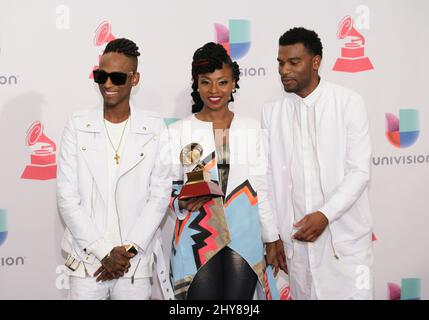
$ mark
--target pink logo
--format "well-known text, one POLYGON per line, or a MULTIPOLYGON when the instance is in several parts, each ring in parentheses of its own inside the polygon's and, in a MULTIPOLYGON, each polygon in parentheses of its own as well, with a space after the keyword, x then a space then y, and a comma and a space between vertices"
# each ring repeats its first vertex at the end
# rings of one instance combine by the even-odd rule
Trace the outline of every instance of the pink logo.
POLYGON ((35 121, 30 127, 27 132, 26 139, 26 145, 29 146, 32 151, 30 159, 31 159, 31 163, 27 165, 21 177, 22 179, 43 180, 47 180, 56 178, 56 171, 57 167, 56 162, 56 144, 43 133, 43 127, 40 121, 35 121))
POLYGON ((349 16, 345 16, 342 20, 339 25, 338 33, 337 35, 338 39, 344 39, 348 37, 350 41, 345 43, 341 50, 341 57, 337 59, 333 69, 335 71, 347 72, 352 73, 370 70, 374 68, 369 58, 365 56, 364 51, 365 38, 353 27, 353 19, 349 16))
POLYGON ((388 283, 388 286, 389 300, 400 300, 401 294, 401 287, 398 285, 394 283, 388 283))
POLYGON ((288 284, 287 283, 280 291, 280 300, 293 300, 290 293, 290 288, 288 284))
MULTIPOLYGON (((104 45, 104 44, 116 39, 111 32, 111 24, 107 21, 103 21, 98 27, 95 32, 94 43, 95 46, 100 46, 104 45)), ((93 75, 92 71, 98 69, 99 65, 95 65, 92 70, 89 76, 90 79, 93 79, 93 75)), ((99 54, 98 60, 102 59, 101 58, 101 54, 99 54)))

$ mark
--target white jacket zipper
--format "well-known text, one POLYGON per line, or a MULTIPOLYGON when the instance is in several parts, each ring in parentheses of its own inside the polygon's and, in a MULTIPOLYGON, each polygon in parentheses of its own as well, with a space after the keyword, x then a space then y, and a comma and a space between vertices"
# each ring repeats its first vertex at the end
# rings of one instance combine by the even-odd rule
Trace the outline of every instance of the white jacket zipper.
MULTIPOLYGON (((116 213, 118 224, 120 240, 120 243, 123 244, 122 232, 119 215, 119 212, 117 204, 117 192, 119 181, 125 174, 129 172, 133 169, 145 159, 145 156, 142 152, 142 158, 133 166, 125 172, 117 179, 115 189, 115 203, 116 213)), ((143 148, 150 142, 154 139, 156 135, 154 133, 152 136, 142 147, 143 148)))

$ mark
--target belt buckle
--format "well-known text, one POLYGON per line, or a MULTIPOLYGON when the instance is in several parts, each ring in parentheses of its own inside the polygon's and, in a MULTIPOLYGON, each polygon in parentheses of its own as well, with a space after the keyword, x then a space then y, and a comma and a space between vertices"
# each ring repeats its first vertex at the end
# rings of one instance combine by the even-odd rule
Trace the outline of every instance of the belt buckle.
POLYGON ((80 261, 75 258, 71 255, 69 254, 65 262, 65 266, 69 268, 72 271, 76 271, 76 270, 79 266, 80 265, 80 261))

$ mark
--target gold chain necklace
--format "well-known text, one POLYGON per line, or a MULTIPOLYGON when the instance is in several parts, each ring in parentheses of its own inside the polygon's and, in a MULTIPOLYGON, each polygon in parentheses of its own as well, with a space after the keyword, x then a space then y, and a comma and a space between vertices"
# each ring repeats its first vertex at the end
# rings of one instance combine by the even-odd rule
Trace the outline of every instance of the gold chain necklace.
POLYGON ((106 119, 104 119, 104 123, 107 135, 109 140, 112 147, 115 152, 114 160, 115 160, 117 165, 119 165, 120 155, 119 157, 118 151, 121 145, 125 130, 126 127, 129 119, 129 115, 124 126, 119 143, 117 148, 115 148, 109 134, 106 123, 106 119))

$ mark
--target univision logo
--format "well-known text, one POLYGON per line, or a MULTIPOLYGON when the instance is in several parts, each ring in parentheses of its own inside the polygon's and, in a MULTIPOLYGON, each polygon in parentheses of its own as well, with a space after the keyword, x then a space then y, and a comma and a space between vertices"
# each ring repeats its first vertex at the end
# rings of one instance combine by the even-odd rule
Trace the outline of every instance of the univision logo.
POLYGON ((401 287, 395 283, 388 283, 389 295, 389 300, 421 300, 421 278, 402 278, 401 281, 401 287))
MULTIPOLYGON (((250 21, 241 19, 233 19, 229 21, 228 27, 221 24, 215 23, 216 38, 216 42, 222 45, 226 49, 232 60, 236 60, 240 59, 246 55, 250 49, 251 44, 250 21)), ((248 66, 246 67, 240 66, 240 76, 245 77, 262 77, 266 76, 267 71, 265 67, 261 66, 248 66)))
POLYGON ((389 142, 394 146, 400 148, 406 148, 412 146, 417 140, 419 136, 419 114, 418 110, 412 109, 401 109, 399 112, 399 118, 394 115, 390 113, 386 113, 386 135, 389 142))
POLYGON ((7 225, 7 213, 5 209, 0 209, 0 247, 6 240, 8 232, 7 225))
POLYGON ((6 76, 4 75, 0 75, 0 85, 17 85, 18 81, 18 80, 16 75, 12 75, 6 76))
MULTIPOLYGON (((5 209, 0 209, 0 246, 5 243, 8 234, 7 221, 7 213, 5 209)), ((5 257, 0 257, 0 267, 12 267, 17 266, 24 265, 26 257, 19 256, 17 257, 12 257, 9 256, 5 257)))
POLYGON ((218 43, 225 47, 225 48, 233 60, 239 59, 245 56, 248 52, 250 48, 251 43, 250 38, 250 20, 245 20, 234 19, 229 21, 228 28, 221 24, 215 23, 215 27, 217 42, 218 43))
MULTIPOLYGON (((400 109, 399 113, 399 117, 390 113, 386 113, 386 137, 391 144, 397 148, 407 148, 413 145, 417 141, 420 132, 419 127, 419 111, 415 109, 400 109)), ((372 164, 376 166, 395 165, 412 165, 429 164, 429 154, 398 154, 394 155, 386 155, 374 156, 372 159, 372 164)))

